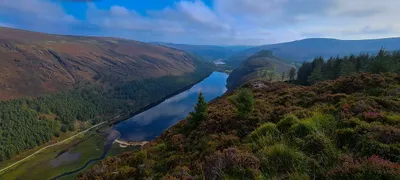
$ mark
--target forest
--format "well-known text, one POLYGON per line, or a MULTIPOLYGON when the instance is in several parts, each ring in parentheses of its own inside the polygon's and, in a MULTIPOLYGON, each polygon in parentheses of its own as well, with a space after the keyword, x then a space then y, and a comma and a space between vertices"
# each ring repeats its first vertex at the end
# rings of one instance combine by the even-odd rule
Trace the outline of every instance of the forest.
POLYGON ((297 83, 301 85, 310 85, 326 80, 332 80, 342 76, 350 75, 356 73, 364 72, 377 73, 391 72, 400 73, 400 51, 396 51, 390 52, 386 50, 382 49, 375 55, 361 54, 357 56, 353 55, 341 57, 332 57, 325 61, 322 57, 315 58, 312 62, 304 62, 298 70, 297 77, 297 83))
POLYGON ((73 90, 43 96, 36 98, 24 98, 5 101, 0 101, 0 161, 8 159, 26 150, 43 144, 59 136, 61 132, 80 130, 77 124, 78 120, 88 126, 93 125, 106 120, 110 120, 114 117, 122 113, 129 113, 137 111, 140 108, 163 98, 204 78, 211 73, 211 68, 205 65, 198 65, 196 71, 180 76, 165 76, 160 78, 139 80, 139 81, 128 82, 112 87, 103 87, 95 84, 85 83, 81 83, 73 90))

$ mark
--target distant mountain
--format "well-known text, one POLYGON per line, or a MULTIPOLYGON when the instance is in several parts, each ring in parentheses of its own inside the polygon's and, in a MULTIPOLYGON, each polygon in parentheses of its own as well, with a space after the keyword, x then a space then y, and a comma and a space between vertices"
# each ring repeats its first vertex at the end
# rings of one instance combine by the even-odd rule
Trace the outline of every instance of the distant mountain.
POLYGON ((150 78, 156 78, 168 75, 182 75, 189 72, 193 72, 196 68, 196 58, 182 51, 166 47, 130 40, 116 38, 94 37, 67 36, 47 34, 0 27, 0 99, 6 99, 15 98, 23 96, 37 96, 56 91, 70 89, 80 82, 85 81, 99 83, 104 85, 150 78))
POLYGON ((246 49, 250 47, 251 46, 224 46, 204 45, 197 45, 179 44, 167 43, 157 42, 152 43, 173 48, 183 50, 187 52, 192 53, 205 59, 206 60, 210 61, 223 60, 232 56, 237 53, 246 49))
POLYGON ((395 50, 400 49, 400 38, 371 39, 369 40, 344 40, 321 38, 311 38, 307 39, 283 43, 259 46, 247 49, 236 54, 230 58, 226 60, 227 64, 232 64, 230 65, 236 66, 240 65, 240 62, 253 55, 261 50, 269 50, 273 51, 276 56, 292 61, 300 62, 312 60, 313 58, 321 56, 327 58, 333 56, 344 56, 352 54, 367 53, 375 53, 382 47, 388 50, 395 50))
POLYGON ((276 80, 282 80, 282 73, 284 73, 285 79, 289 72, 292 67, 293 66, 284 60, 273 55, 272 51, 262 50, 247 59, 241 64, 239 68, 235 69, 230 75, 227 81, 227 85, 229 89, 233 89, 240 86, 245 83, 252 80, 259 79, 267 80, 271 81, 276 80))

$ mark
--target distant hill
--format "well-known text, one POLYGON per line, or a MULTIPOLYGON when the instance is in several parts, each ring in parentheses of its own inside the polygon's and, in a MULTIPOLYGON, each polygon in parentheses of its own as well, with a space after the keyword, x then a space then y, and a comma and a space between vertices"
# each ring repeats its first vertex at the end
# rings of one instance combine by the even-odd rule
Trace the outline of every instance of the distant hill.
POLYGON ((116 38, 96 37, 67 36, 47 34, 0 27, 0 100, 20 97, 25 96, 38 96, 50 92, 55 92, 62 90, 70 89, 80 82, 85 81, 99 83, 105 85, 144 79, 149 78, 156 78, 168 75, 181 75, 185 73, 192 72, 196 69, 196 58, 180 50, 170 48, 136 41, 116 38))
POLYGON ((333 56, 344 56, 352 54, 367 53, 375 53, 382 47, 388 50, 395 50, 400 49, 400 38, 373 39, 367 40, 344 40, 321 38, 312 38, 301 40, 283 43, 259 46, 247 49, 236 54, 230 58, 226 60, 226 63, 231 65, 236 66, 240 65, 240 62, 253 55, 261 50, 269 50, 273 51, 276 56, 292 61, 298 62, 309 61, 316 57, 322 56, 326 58, 333 56))
POLYGON ((197 45, 179 44, 167 43, 157 42, 152 43, 173 48, 183 50, 187 52, 192 53, 203 58, 204 59, 209 61, 222 60, 223 60, 232 56, 237 53, 242 51, 250 47, 251 46, 224 46, 204 45, 197 45))
POLYGON ((273 55, 272 51, 264 50, 255 54, 244 61, 239 68, 235 69, 230 75, 227 81, 227 85, 230 90, 237 87, 248 81, 258 79, 273 80, 277 80, 277 79, 281 80, 282 73, 284 73, 285 79, 292 66, 292 65, 284 60, 273 55))

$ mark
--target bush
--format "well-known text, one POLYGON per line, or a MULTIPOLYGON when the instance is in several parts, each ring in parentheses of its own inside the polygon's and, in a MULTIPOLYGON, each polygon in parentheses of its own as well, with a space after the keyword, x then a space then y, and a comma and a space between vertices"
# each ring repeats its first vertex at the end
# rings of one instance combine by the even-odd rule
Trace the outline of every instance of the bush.
POLYGON ((248 138, 249 138, 254 141, 254 140, 258 140, 261 137, 266 135, 270 135, 275 137, 279 135, 279 132, 276 125, 273 123, 266 123, 262 125, 254 131, 249 134, 248 138))
POLYGON ((319 133, 315 134, 313 134, 309 135, 304 138, 304 142, 301 148, 301 150, 307 154, 309 156, 314 159, 321 165, 325 168, 328 166, 333 165, 337 158, 338 153, 335 148, 332 144, 331 140, 324 135, 319 133))
POLYGON ((291 126, 299 121, 297 117, 293 115, 290 115, 286 116, 277 123, 277 126, 276 126, 279 131, 283 133, 287 132, 291 126))
POLYGON ((294 172, 302 173, 306 172, 308 166, 306 160, 306 156, 301 152, 287 146, 283 144, 278 144, 271 147, 265 147, 257 153, 257 155, 261 162, 261 168, 264 175, 269 176, 278 176, 294 172))
POLYGON ((336 123, 334 119, 331 115, 327 115, 319 113, 315 113, 311 118, 308 118, 304 120, 302 120, 293 125, 289 130, 290 134, 295 137, 303 137, 309 135, 309 134, 318 132, 320 133, 324 133, 325 135, 332 136, 334 135, 334 131, 336 128, 336 123))
POLYGON ((351 158, 347 157, 347 158, 343 160, 343 165, 334 169, 327 173, 328 179, 339 180, 367 179, 369 180, 394 179, 400 179, 400 165, 383 159, 379 157, 374 155, 367 159, 355 160, 351 158))

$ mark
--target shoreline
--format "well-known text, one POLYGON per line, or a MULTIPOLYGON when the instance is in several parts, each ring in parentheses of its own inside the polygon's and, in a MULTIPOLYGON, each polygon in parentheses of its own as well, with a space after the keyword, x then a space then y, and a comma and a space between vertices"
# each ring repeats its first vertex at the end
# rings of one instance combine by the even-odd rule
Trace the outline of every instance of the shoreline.
POLYGON ((191 88, 195 85, 201 82, 210 76, 214 71, 213 71, 203 78, 188 85, 168 95, 161 99, 146 105, 140 108, 136 111, 127 113, 121 113, 117 119, 112 121, 108 123, 108 126, 112 126, 117 124, 123 121, 125 121, 131 118, 132 117, 137 115, 154 107, 160 104, 166 100, 185 91, 190 89, 191 88))

